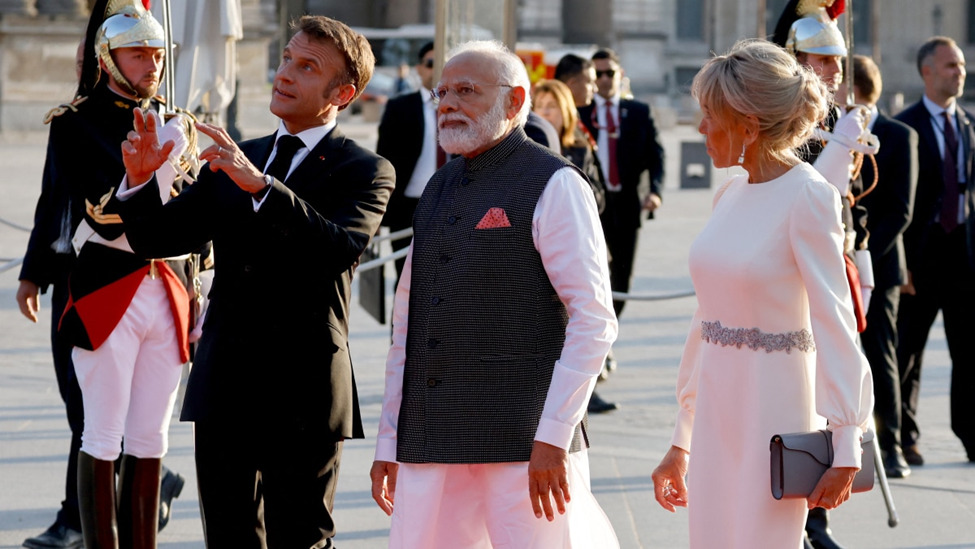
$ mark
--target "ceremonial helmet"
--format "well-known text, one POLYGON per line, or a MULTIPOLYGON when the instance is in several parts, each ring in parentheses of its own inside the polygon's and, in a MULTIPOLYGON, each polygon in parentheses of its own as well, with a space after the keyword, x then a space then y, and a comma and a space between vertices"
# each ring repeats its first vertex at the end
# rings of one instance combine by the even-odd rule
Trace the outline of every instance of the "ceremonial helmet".
POLYGON ((129 0, 109 0, 105 10, 105 18, 95 34, 94 47, 96 57, 103 62, 107 69, 124 90, 134 95, 139 95, 118 69, 111 56, 111 50, 136 47, 165 48, 166 42, 163 27, 144 6, 141 2, 129 0))
POLYGON ((845 0, 791 0, 786 6, 776 26, 772 41, 786 49, 794 55, 798 52, 835 56, 846 56, 848 52, 842 35, 835 19, 845 10, 845 0))

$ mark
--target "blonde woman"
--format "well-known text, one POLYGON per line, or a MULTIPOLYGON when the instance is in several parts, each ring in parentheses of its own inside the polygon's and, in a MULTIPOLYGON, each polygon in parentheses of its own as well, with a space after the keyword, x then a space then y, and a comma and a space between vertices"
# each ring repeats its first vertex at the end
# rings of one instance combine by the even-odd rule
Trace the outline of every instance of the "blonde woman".
POLYGON ((679 409, 671 447, 653 474, 655 497, 663 508, 689 507, 690 548, 801 548, 807 507, 835 508, 849 498, 853 477, 861 466, 860 441, 872 410, 872 386, 869 365, 859 349, 850 291, 845 272, 839 193, 794 152, 825 114, 828 93, 818 78, 778 46, 762 40, 738 43, 728 54, 710 59, 695 79, 691 90, 705 114, 698 130, 706 136, 708 153, 717 168, 740 165, 748 174, 733 177, 717 192, 711 218, 690 249, 689 265, 699 303, 683 353, 677 386, 679 409), (775 500, 770 493, 769 444, 772 435, 823 428, 828 419, 836 457, 808 499, 775 500))

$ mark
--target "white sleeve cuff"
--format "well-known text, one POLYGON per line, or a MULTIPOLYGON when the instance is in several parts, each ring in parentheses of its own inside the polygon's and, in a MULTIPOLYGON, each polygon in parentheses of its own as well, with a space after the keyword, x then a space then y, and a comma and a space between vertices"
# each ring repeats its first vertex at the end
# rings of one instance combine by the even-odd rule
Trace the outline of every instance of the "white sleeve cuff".
POLYGON ((375 455, 375 460, 381 461, 396 462, 396 456, 397 452, 396 447, 396 439, 385 439, 381 438, 377 439, 377 443, 375 455))
POLYGON ((859 426, 853 425, 839 426, 832 429, 832 443, 834 451, 833 467, 850 467, 861 468, 862 454, 861 440, 863 433, 859 426))
POLYGON ((671 445, 681 448, 689 453, 691 450, 691 437, 694 416, 692 412, 686 409, 681 408, 678 413, 675 427, 671 441, 671 445))
POLYGON ((540 419, 534 440, 546 443, 566 450, 570 447, 576 426, 574 425, 569 425, 550 419, 543 418, 540 419))

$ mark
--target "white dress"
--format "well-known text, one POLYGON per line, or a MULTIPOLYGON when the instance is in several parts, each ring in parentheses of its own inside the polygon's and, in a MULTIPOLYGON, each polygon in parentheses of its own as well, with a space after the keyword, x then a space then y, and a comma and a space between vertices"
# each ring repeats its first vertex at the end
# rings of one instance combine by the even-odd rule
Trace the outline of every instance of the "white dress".
POLYGON ((828 418, 836 449, 835 466, 860 466, 859 439, 872 413, 872 387, 869 366, 858 345, 851 297, 843 257, 839 194, 809 164, 801 163, 776 180, 749 185, 745 176, 733 177, 717 194, 711 219, 690 248, 690 270, 699 301, 681 361, 677 391, 680 407, 672 444, 689 451, 688 500, 691 548, 800 548, 806 513, 805 499, 775 501, 770 492, 769 443, 772 435, 822 428, 828 418))

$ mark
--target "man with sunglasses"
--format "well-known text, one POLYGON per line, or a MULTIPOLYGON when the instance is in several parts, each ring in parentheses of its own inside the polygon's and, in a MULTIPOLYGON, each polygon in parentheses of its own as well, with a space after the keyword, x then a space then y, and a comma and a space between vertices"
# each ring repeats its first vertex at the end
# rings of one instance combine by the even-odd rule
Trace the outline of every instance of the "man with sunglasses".
MULTIPOLYGON (((650 219, 662 201, 664 155, 649 105, 640 101, 621 97, 623 72, 618 55, 612 49, 604 48, 593 54, 592 59, 595 68, 596 92, 592 103, 579 109, 580 118, 597 141, 597 155, 606 183, 606 204, 601 220, 610 254, 610 272, 612 291, 617 292, 629 292, 640 227, 646 210, 650 219), (643 181, 644 172, 648 177, 648 182, 643 181)), ((619 317, 626 301, 614 300, 615 312, 619 317)), ((615 361, 610 353, 606 363, 606 371, 615 370, 615 361)))
MULTIPOLYGON (((391 162, 396 172, 397 184, 390 199, 382 224, 395 231, 410 227, 417 203, 429 179, 446 160, 446 153, 437 145, 436 108, 430 92, 433 86, 435 56, 434 45, 431 40, 420 48, 415 69, 420 78, 421 88, 417 91, 396 96, 387 102, 378 130, 377 153, 391 162)), ((410 238, 392 240, 393 251, 408 247, 410 238)), ((395 262, 397 281, 406 259, 400 259, 395 262)))

